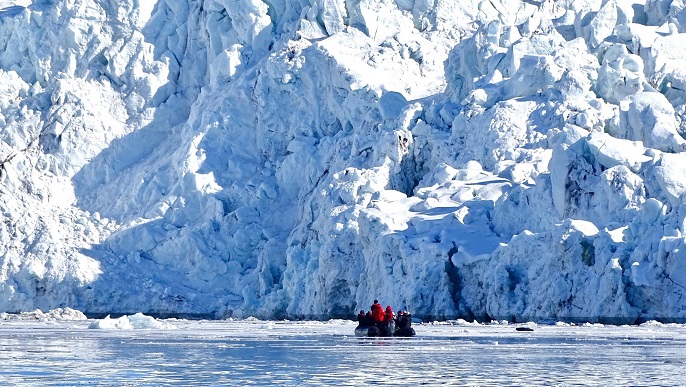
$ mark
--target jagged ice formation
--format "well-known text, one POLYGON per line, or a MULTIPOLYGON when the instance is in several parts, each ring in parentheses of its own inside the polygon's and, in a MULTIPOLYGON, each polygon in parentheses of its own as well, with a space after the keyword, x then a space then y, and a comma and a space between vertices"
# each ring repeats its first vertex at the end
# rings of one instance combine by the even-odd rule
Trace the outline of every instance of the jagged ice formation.
POLYGON ((591 321, 632 322, 643 319, 686 320, 686 255, 684 235, 686 204, 686 3, 682 0, 486 0, 297 0, 62 0, 0 1, 0 312, 69 307, 88 313, 202 314, 217 317, 321 318, 350 316, 376 299, 422 317, 527 320, 561 319, 591 321))

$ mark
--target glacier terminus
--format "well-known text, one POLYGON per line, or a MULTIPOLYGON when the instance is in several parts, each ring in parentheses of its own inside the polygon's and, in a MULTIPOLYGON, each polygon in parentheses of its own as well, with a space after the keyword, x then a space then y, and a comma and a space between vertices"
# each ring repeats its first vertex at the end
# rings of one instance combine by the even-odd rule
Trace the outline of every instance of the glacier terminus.
POLYGON ((70 307, 91 315, 144 313, 160 316, 204 316, 212 318, 312 319, 349 318, 376 299, 424 319, 609 322, 686 321, 686 5, 683 0, 49 0, 1 1, 0 9, 0 311, 12 313, 70 307))

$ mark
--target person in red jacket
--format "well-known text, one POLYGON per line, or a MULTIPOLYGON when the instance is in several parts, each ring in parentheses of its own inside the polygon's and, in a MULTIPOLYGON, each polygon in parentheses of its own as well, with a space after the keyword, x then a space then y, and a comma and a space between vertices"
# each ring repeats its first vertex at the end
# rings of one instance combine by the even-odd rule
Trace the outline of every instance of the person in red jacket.
POLYGON ((372 316, 377 324, 377 325, 381 330, 381 325, 383 322, 385 318, 385 314, 382 307, 378 302, 379 301, 375 299, 373 305, 371 306, 372 316))
POLYGON ((395 324, 394 315, 391 307, 390 305, 386 308, 385 312, 385 316, 383 324, 384 335, 387 336, 393 336, 395 331, 395 324))
POLYGON ((385 315, 384 322, 389 322, 393 320, 395 316, 390 305, 388 305, 385 311, 385 315))

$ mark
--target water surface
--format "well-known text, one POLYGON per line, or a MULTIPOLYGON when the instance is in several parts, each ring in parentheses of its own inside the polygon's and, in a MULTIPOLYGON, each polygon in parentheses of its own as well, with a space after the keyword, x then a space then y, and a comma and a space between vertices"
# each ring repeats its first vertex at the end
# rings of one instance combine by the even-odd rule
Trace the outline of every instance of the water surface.
POLYGON ((28 321, 0 321, 0 384, 17 386, 132 385, 141 386, 225 386, 266 385, 291 386, 312 385, 681 385, 685 385, 686 326, 650 324, 639 327, 581 326, 534 326, 534 332, 517 332, 514 325, 432 324, 415 326, 418 336, 414 338, 359 339, 352 334, 355 325, 351 322, 339 322, 172 321, 178 330, 88 330, 89 321, 48 323, 28 321))

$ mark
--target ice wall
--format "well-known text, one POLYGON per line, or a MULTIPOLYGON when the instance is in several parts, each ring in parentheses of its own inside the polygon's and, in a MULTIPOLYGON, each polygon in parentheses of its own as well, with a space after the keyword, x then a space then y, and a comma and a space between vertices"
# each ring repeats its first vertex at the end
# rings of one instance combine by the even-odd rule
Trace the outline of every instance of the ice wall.
POLYGON ((188 0, 128 1, 64 0, 0 3, 0 311, 10 312, 69 307, 92 313, 200 314, 216 317, 343 318, 368 307, 374 298, 422 317, 528 320, 564 319, 590 321, 633 322, 639 319, 686 319, 686 277, 683 259, 686 178, 684 78, 686 11, 682 1, 587 0, 583 1, 454 1, 188 0))

